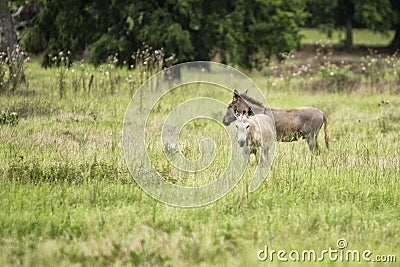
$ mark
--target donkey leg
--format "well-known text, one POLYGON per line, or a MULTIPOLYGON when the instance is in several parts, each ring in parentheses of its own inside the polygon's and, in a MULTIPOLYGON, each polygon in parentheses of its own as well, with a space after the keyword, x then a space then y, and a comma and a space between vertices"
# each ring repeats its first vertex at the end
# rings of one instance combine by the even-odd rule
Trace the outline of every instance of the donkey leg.
POLYGON ((249 162, 250 158, 250 150, 246 145, 244 148, 243 146, 242 154, 247 164, 249 162))
POLYGON ((315 149, 318 154, 320 150, 318 142, 318 137, 317 139, 318 134, 317 132, 314 138, 315 142, 315 149))
POLYGON ((271 165, 272 161, 272 150, 270 145, 268 148, 267 146, 266 155, 267 164, 271 165))
POLYGON ((259 149, 259 158, 258 163, 261 165, 265 163, 266 161, 265 148, 261 147, 259 149))
POLYGON ((269 147, 265 147, 264 149, 263 147, 263 164, 270 164, 270 151, 269 147))
POLYGON ((316 130, 315 135, 315 145, 318 152, 320 151, 320 148, 318 142, 318 138, 319 132, 322 126, 322 123, 321 126, 316 130))
POLYGON ((311 133, 308 138, 307 141, 309 148, 312 153, 314 152, 315 142, 315 137, 314 133, 311 133))

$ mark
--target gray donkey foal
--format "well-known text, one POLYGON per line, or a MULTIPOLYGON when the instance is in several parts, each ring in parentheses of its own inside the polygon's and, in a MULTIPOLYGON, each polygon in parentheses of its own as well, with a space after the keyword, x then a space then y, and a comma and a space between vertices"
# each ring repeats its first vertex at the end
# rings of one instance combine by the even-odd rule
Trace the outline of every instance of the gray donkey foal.
MULTIPOLYGON (((237 135, 239 146, 243 148, 242 152, 246 160, 249 161, 250 157, 250 154, 255 154, 257 160, 259 164, 271 164, 272 158, 272 154, 274 147, 274 142, 276 138, 275 126, 271 118, 264 114, 256 114, 252 116, 240 115, 235 123, 237 135)), ((251 109, 249 114, 252 114, 251 109)))

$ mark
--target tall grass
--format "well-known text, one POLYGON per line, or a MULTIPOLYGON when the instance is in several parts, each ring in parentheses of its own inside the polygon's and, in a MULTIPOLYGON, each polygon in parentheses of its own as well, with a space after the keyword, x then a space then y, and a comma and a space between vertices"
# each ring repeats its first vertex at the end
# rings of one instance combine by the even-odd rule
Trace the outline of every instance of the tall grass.
MULTIPOLYGON (((304 141, 277 144, 274 162, 270 173, 260 189, 251 194, 246 191, 252 173, 248 170, 236 188, 221 200, 202 208, 184 209, 169 207, 152 199, 137 186, 126 167, 122 152, 121 135, 124 113, 132 95, 140 83, 140 72, 107 66, 97 68, 79 63, 70 66, 64 77, 63 98, 59 94, 59 81, 53 70, 40 69, 35 62, 29 64, 29 88, 18 90, 14 96, 0 95, 1 110, 9 114, 15 111, 19 118, 18 124, 0 123, 0 195, 0 265, 5 266, 58 265, 86 265, 247 266, 262 264, 257 259, 257 251, 267 246, 273 249, 311 249, 320 250, 335 246, 338 238, 346 238, 350 249, 371 250, 376 254, 395 254, 399 262, 400 238, 400 144, 398 138, 400 128, 398 83, 399 60, 397 55, 387 56, 374 53, 361 57, 356 61, 342 63, 327 51, 326 57, 302 63, 295 56, 252 77, 273 107, 317 106, 328 115, 331 143, 331 150, 322 149, 320 155, 311 155, 304 141), (341 80, 356 79, 356 85, 341 80)), ((181 135, 184 155, 193 159, 199 156, 197 147, 204 131, 216 142, 220 151, 213 166, 205 172, 192 175, 179 173, 158 153, 162 145, 158 143, 159 122, 175 105, 192 96, 206 96, 220 99, 227 103, 231 100, 232 94, 204 84, 200 89, 188 87, 175 89, 172 96, 167 96, 153 110, 148 131, 155 131, 148 141, 152 145, 149 154, 153 157, 156 169, 178 184, 191 185, 207 182, 224 169, 227 163, 227 147, 221 125, 206 121, 189 123, 181 135)), ((331 262, 326 261, 320 264, 331 267, 331 262)), ((388 263, 384 266, 395 266, 399 263, 388 263)), ((252 157, 251 168, 255 168, 255 161, 252 157)), ((349 266, 338 261, 336 266, 349 266)), ((274 266, 286 265, 275 261, 274 266)), ((310 263, 299 263, 300 267, 310 263)))

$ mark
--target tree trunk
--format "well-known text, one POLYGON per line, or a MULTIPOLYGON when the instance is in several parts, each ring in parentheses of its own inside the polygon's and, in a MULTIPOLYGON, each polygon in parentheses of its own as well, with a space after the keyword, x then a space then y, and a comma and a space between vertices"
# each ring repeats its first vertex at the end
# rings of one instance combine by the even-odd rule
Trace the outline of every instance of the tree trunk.
POLYGON ((345 19, 346 29, 346 38, 345 45, 347 49, 351 49, 353 45, 353 41, 352 22, 352 17, 348 15, 345 19))
POLYGON ((8 0, 0 0, 0 25, 1 29, 0 46, 0 50, 3 51, 7 51, 7 47, 10 47, 10 49, 14 49, 17 44, 17 39, 16 35, 11 18, 11 15, 8 4, 8 0))
POLYGON ((389 46, 390 49, 396 50, 400 49, 400 25, 399 23, 396 27, 395 31, 395 35, 389 46))
POLYGON ((21 52, 17 47, 18 43, 17 38, 13 24, 8 4, 8 0, 0 0, 0 50, 7 53, 8 58, 17 57, 16 64, 12 63, 10 59, 8 64, 9 70, 9 79, 8 84, 13 78, 18 77, 12 83, 11 90, 14 91, 21 82, 25 82, 24 68, 23 64, 23 56, 21 52))

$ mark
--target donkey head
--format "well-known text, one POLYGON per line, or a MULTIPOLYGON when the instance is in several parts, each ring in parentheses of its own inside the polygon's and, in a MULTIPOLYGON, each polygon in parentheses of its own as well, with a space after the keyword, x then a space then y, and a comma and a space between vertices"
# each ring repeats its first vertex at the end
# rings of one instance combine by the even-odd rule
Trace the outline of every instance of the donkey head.
POLYGON ((246 116, 244 115, 240 115, 235 123, 238 141, 240 147, 247 145, 248 133, 249 133, 250 125, 250 124, 246 116))
MULTIPOLYGON (((236 89, 234 91, 233 99, 228 105, 226 113, 223 119, 223 123, 227 126, 236 119, 236 116, 241 114, 245 114, 249 116, 253 114, 255 114, 251 112, 253 111, 249 112, 250 107, 249 106, 236 89)), ((248 92, 246 91, 243 93, 245 94, 248 92)))

